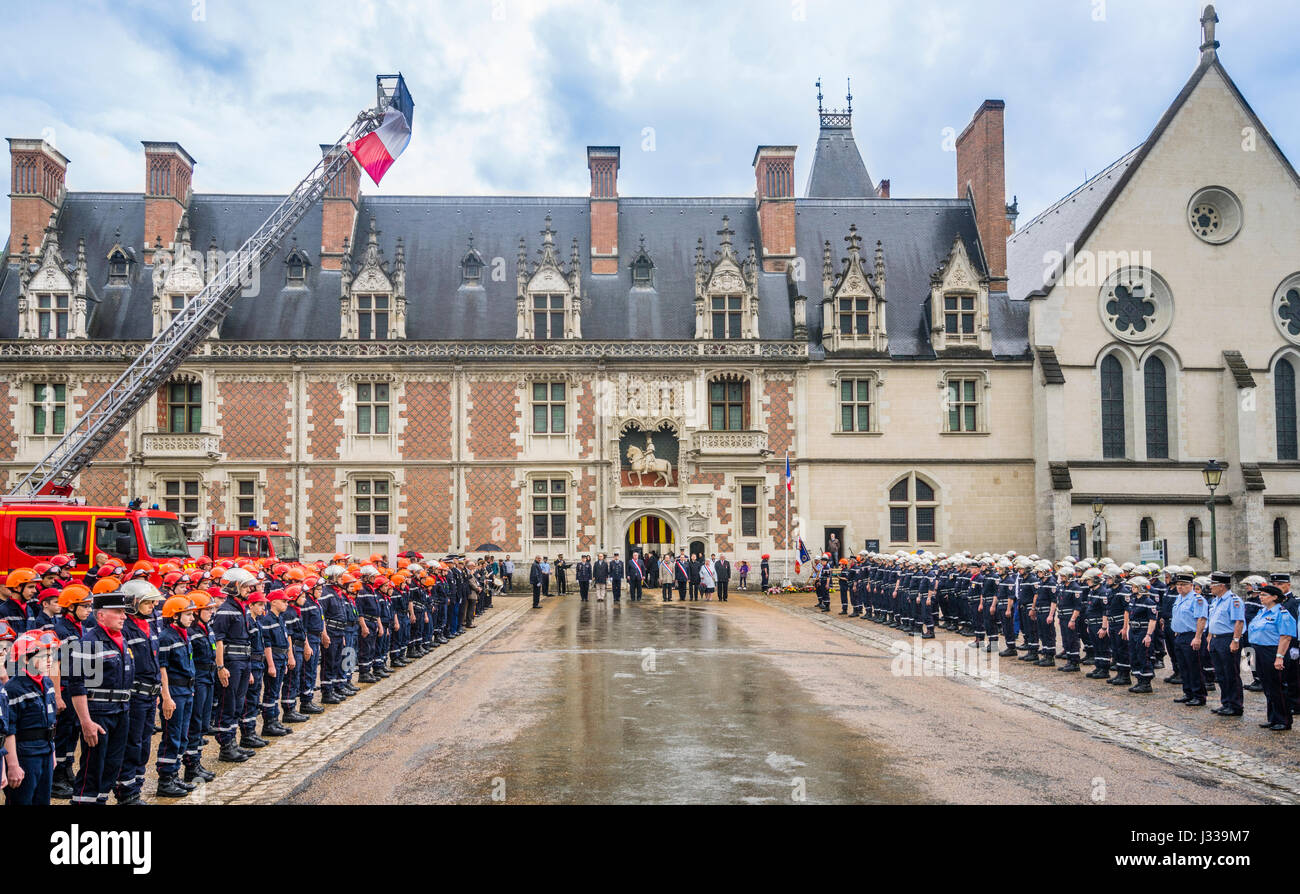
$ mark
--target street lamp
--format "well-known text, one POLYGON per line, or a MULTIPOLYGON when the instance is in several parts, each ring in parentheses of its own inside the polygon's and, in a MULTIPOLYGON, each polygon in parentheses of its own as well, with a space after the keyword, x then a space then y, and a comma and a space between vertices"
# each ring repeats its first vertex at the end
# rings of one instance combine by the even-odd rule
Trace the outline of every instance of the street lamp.
POLYGON ((1094 558, 1100 558, 1102 554, 1102 526, 1101 517, 1104 507, 1103 501, 1099 499, 1095 499, 1092 503, 1092 510, 1094 514, 1094 521, 1092 526, 1093 532, 1093 538, 1094 558))
POLYGON ((1228 463, 1221 463, 1211 458, 1202 469, 1203 479, 1210 493, 1210 497, 1206 504, 1210 512, 1211 528, 1211 570, 1218 570, 1217 553, 1217 541, 1216 508, 1214 498, 1214 492, 1221 484, 1223 472, 1227 467, 1228 463))

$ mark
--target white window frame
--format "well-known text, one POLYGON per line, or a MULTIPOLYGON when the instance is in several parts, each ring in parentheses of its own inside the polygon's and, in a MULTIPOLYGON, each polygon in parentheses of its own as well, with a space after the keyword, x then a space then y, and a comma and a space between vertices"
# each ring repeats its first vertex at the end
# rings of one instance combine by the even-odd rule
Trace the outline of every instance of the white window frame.
POLYGON ((33 381, 31 385, 30 416, 31 426, 30 430, 33 437, 45 438, 62 436, 67 430, 68 424, 72 420, 69 415, 69 405, 68 394, 70 386, 66 382, 52 381, 33 381), (63 408, 63 424, 55 430, 56 413, 59 407, 63 408), (38 391, 43 388, 48 389, 50 395, 43 399, 38 396, 38 391), (61 387, 64 391, 63 401, 57 400, 54 396, 61 387), (43 414, 42 423, 39 427, 45 430, 38 431, 37 413, 43 414))
POLYGON ((348 478, 348 518, 351 535, 374 537, 388 536, 396 533, 396 488, 394 478, 389 475, 369 473, 357 473, 348 478), (375 520, 380 517, 386 517, 385 531, 376 531, 375 520), (367 526, 369 530, 363 531, 359 520, 364 517, 368 519, 367 526), (378 507, 380 500, 387 500, 387 508, 381 511, 378 507), (384 493, 379 493, 378 483, 383 485, 384 493), (365 500, 365 509, 361 506, 365 500))
POLYGON ((206 486, 202 474, 172 473, 162 473, 158 477, 159 506, 164 510, 176 514, 184 527, 191 531, 195 530, 198 522, 205 517, 206 486), (185 503, 193 499, 195 510, 193 514, 187 511, 185 503), (194 493, 189 493, 188 485, 195 485, 194 493), (175 493, 172 492, 172 484, 176 485, 175 493))
POLYGON ((880 434, 878 390, 880 386, 878 377, 871 373, 843 372, 833 382, 836 391, 835 396, 837 412, 835 432, 839 434, 857 435, 868 434, 880 434), (857 399, 858 391, 857 383, 864 381, 868 383, 868 400, 864 403, 868 408, 868 428, 862 429, 856 428, 857 418, 856 408, 862 406, 863 402, 857 399), (845 407, 851 405, 854 409, 854 429, 843 428, 843 412, 845 407), (853 400, 847 405, 843 399, 843 389, 846 382, 853 382, 853 400))
POLYGON ((248 526, 241 519, 250 518, 260 523, 263 513, 263 491, 266 485, 257 474, 239 474, 229 476, 230 492, 228 503, 230 510, 230 523, 233 530, 247 530, 248 526), (243 500, 251 500, 252 508, 250 514, 242 511, 243 500), (242 491, 247 484, 250 493, 246 494, 242 491))
POLYGON ((357 340, 394 340, 394 297, 388 292, 356 292, 351 295, 351 301, 354 330, 357 340), (385 332, 383 338, 378 338, 376 334, 375 316, 381 312, 385 318, 385 332), (369 335, 363 335, 361 323, 364 316, 369 318, 369 335), (386 303, 382 309, 377 306, 380 298, 386 303), (368 303, 368 307, 362 307, 363 301, 368 303))
POLYGON ((393 434, 393 401, 394 383, 384 380, 356 381, 352 383, 355 409, 354 435, 365 438, 389 439, 393 434), (379 408, 385 408, 385 431, 379 431, 379 408), (385 400, 379 400, 378 393, 380 387, 386 388, 387 396, 385 400), (369 417, 363 430, 363 416, 369 417), (363 399, 362 388, 369 392, 363 399))
POLYGON ((72 296, 66 292, 40 292, 32 296, 35 306, 35 332, 37 338, 49 340, 67 340, 71 337, 72 307, 72 296), (58 324, 61 318, 65 330, 62 336, 58 335, 58 324), (41 334, 47 320, 50 334, 41 334), (44 307, 43 302, 49 302, 44 307))
POLYGON ((573 541, 574 521, 574 500, 575 486, 572 475, 567 472, 536 473, 526 478, 525 504, 526 530, 529 542, 537 552, 550 555, 570 549, 573 541), (535 517, 540 514, 547 516, 547 535, 543 537, 535 535, 535 517), (559 515, 564 519, 564 534, 560 538, 553 535, 554 516, 559 515), (554 502, 561 498, 564 502, 563 508, 557 513, 554 502), (545 510, 538 510, 535 502, 539 500, 546 500, 545 510), (554 490, 555 482, 562 482, 563 491, 554 490), (545 492, 538 491, 538 485, 545 481, 545 492))
POLYGON ((988 391, 991 384, 987 373, 981 370, 955 370, 945 373, 940 381, 942 404, 941 432, 945 434, 962 435, 988 434, 989 430, 989 422, 988 391), (974 381, 975 392, 973 401, 967 401, 960 390, 957 405, 962 425, 955 430, 952 426, 952 417, 953 403, 951 396, 953 383, 974 381), (968 406, 973 406, 975 410, 975 427, 971 430, 964 427, 965 413, 959 411, 968 406))

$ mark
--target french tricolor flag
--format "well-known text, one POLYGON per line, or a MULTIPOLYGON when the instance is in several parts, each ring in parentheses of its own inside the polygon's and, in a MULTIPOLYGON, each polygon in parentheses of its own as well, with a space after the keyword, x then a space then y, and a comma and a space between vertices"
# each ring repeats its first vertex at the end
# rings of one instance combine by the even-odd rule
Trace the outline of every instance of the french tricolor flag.
POLYGON ((383 121, 377 129, 357 140, 348 143, 348 149, 377 186, 381 179, 410 141, 413 104, 403 78, 399 76, 391 104, 385 113, 383 121))

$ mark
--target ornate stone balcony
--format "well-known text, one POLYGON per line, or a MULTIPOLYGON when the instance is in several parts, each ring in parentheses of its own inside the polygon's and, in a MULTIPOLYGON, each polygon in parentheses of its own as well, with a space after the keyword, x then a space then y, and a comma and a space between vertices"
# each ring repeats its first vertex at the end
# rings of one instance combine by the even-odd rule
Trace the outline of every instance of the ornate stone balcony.
POLYGON ((766 431, 697 431, 694 435, 694 450, 700 455, 716 455, 767 456, 772 453, 768 448, 768 436, 766 431))
POLYGON ((143 432, 143 453, 147 458, 186 459, 209 459, 216 460, 222 458, 220 439, 218 435, 206 432, 189 433, 143 432))

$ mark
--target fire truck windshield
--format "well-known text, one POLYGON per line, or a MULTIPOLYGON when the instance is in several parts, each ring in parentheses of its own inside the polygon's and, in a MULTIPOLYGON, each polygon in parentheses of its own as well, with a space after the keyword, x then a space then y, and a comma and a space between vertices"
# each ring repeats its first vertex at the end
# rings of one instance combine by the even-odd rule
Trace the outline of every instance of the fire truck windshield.
POLYGON ((287 562, 299 562, 299 545, 295 537, 287 535, 272 535, 274 548, 277 559, 287 562))
POLYGON ((180 524, 174 519, 146 517, 140 519, 149 555, 158 558, 189 558, 189 553, 185 537, 180 524))

